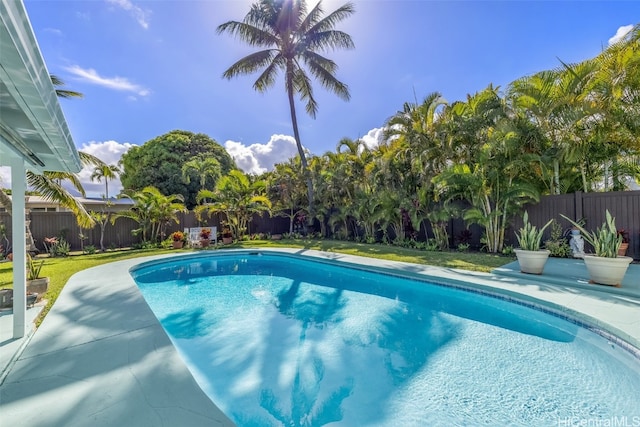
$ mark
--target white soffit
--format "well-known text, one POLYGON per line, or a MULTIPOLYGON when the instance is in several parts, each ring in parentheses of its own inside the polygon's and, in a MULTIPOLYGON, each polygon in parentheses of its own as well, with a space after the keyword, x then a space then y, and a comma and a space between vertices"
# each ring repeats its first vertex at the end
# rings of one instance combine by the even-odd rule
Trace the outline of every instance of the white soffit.
POLYGON ((60 106, 46 66, 40 51, 25 9, 21 0, 0 0, 0 165, 9 165, 12 158, 20 157, 25 160, 27 168, 39 171, 61 171, 75 173, 80 171, 81 167, 80 159, 60 106))

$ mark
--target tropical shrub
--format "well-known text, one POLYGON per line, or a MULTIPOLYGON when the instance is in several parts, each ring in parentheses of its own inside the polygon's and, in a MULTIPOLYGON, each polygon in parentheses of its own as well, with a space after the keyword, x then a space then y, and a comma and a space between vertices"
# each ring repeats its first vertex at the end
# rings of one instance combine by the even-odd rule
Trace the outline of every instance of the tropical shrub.
POLYGON ((466 252, 469 250, 470 246, 470 244, 468 243, 459 243, 457 247, 457 250, 460 252, 466 252))
POLYGON ((549 250, 551 257, 557 257, 564 258, 571 257, 572 253, 570 246, 559 222, 553 219, 551 226, 550 234, 550 238, 544 242, 545 249, 549 250))

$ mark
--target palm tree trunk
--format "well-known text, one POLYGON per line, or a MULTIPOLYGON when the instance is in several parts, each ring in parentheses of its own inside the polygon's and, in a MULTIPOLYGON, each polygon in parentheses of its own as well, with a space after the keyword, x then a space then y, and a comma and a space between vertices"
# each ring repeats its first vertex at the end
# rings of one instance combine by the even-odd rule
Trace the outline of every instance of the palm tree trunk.
POLYGON ((7 212, 10 216, 12 213, 12 202, 11 200, 5 192, 1 189, 0 190, 0 205, 1 205, 5 208, 6 214, 7 212))
POLYGON ((289 223, 289 234, 291 235, 293 232, 293 225, 295 216, 293 207, 292 206, 290 210, 289 223))
POLYGON ((105 228, 106 224, 104 222, 100 224, 101 228, 100 233, 100 248, 101 252, 105 252, 104 242, 104 238, 105 228))
POLYGON ((307 216, 308 225, 312 225, 315 214, 313 206, 314 194, 313 189, 313 185, 307 161, 300 139, 297 121, 295 106, 293 87, 292 76, 288 74, 287 77, 287 90, 294 135, 303 170, 303 173, 307 182, 307 186, 309 213, 308 218, 307 216))
MULTIPOLYGON (((584 161, 580 161, 580 170, 582 181, 583 187, 583 191, 586 193, 590 192, 589 191, 588 184, 586 174, 586 166, 584 161)), ((605 184, 606 186, 606 182, 605 180, 605 184)))
POLYGON ((553 193, 557 195, 560 194, 559 172, 559 162, 557 158, 554 158, 553 161, 554 175, 553 180, 554 178, 554 189, 553 193))

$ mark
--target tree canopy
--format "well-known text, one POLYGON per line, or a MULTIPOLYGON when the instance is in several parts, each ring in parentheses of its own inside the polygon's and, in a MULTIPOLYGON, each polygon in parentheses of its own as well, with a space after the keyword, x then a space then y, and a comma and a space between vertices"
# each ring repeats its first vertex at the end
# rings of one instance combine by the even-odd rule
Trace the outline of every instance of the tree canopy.
MULTIPOLYGON (((183 177, 183 166, 195 158, 206 159, 213 158, 219 163, 221 175, 226 175, 237 166, 225 149, 207 135, 180 130, 175 130, 157 137, 139 146, 131 148, 121 159, 122 167, 121 181, 125 192, 135 192, 149 186, 155 187, 163 194, 181 194, 184 198, 186 207, 193 208, 196 204, 196 196, 201 187, 202 178, 195 169, 185 172, 190 175, 188 180, 183 177)), ((215 184, 215 175, 206 176, 207 186, 213 188, 215 184)))

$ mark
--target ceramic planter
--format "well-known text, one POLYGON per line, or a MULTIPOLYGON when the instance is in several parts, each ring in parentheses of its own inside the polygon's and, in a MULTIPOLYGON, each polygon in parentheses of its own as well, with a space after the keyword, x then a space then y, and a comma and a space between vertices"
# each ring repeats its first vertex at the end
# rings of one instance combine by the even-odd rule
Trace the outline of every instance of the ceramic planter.
POLYGON ((618 251, 618 256, 625 256, 629 246, 629 243, 621 243, 620 247, 618 251))
POLYGON ((184 242, 180 240, 181 241, 173 241, 172 244, 174 249, 179 249, 183 248, 184 242))
POLYGON ((36 294, 40 297, 47 292, 49 284, 49 277, 40 278, 31 280, 27 280, 26 285, 26 289, 27 293, 31 293, 36 294))
POLYGON ((600 257, 593 255, 585 255, 584 260, 592 283, 620 287, 629 265, 634 259, 630 257, 620 257, 614 258, 600 257))
POLYGON ((520 249, 514 249, 520 266, 521 273, 535 274, 539 275, 543 273, 543 270, 550 253, 550 251, 546 250, 531 251, 520 249))

